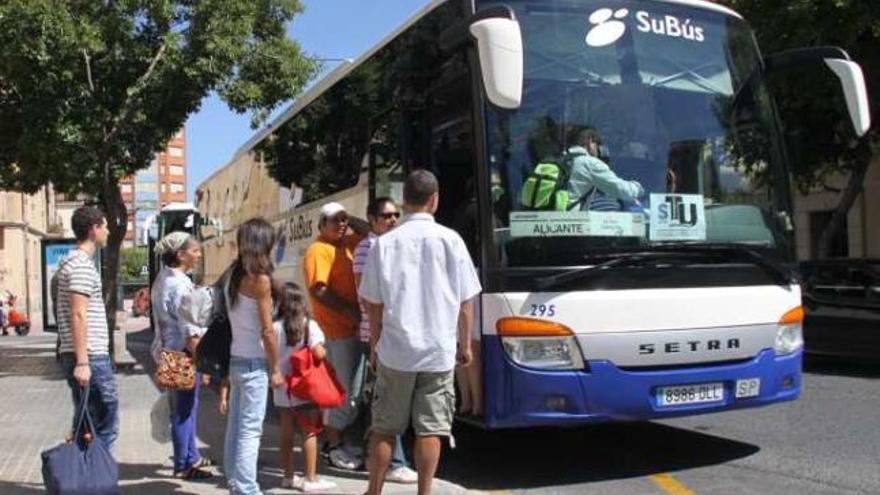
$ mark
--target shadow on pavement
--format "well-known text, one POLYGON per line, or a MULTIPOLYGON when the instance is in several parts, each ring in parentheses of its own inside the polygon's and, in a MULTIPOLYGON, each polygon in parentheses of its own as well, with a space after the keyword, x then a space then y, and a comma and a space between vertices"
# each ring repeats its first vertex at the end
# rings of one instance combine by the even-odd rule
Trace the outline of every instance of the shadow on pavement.
MULTIPOLYGON (((198 438, 205 446, 200 449, 203 454, 222 465, 225 434, 226 417, 221 415, 218 410, 218 395, 213 390, 203 389, 200 399, 200 406, 198 422, 198 438)), ((279 461, 280 423, 276 409, 271 404, 270 398, 263 426, 263 435, 260 446, 259 462, 259 481, 265 490, 280 485, 282 473, 278 465, 279 461)), ((329 475, 338 479, 362 480, 366 488, 367 472, 353 472, 334 469, 319 460, 318 467, 318 475, 329 475)), ((304 459, 298 446, 302 443, 298 434, 294 441, 294 464, 298 472, 303 470, 304 459)), ((169 444, 169 456, 171 451, 171 445, 169 444)))
MULTIPOLYGON (((191 491, 181 487, 177 484, 169 481, 150 481, 146 480, 142 483, 128 484, 121 486, 121 492, 127 495, 151 495, 164 494, 187 495, 199 495, 198 491, 191 491)), ((0 481, 0 492, 4 495, 45 495, 45 490, 42 484, 17 483, 0 481)))
MULTIPOLYGON (((217 383, 209 386, 203 386, 201 391, 197 430, 198 438, 205 445, 200 449, 202 454, 222 464, 225 432, 226 417, 220 414, 218 407, 219 397, 217 383)), ((263 437, 260 448, 259 466, 260 470, 260 483, 265 488, 277 487, 283 474, 277 469, 279 441, 279 421, 277 412, 273 406, 270 398, 268 402, 263 437)), ((156 369, 149 350, 154 335, 149 328, 127 334, 127 348, 138 363, 137 372, 151 374, 156 369)), ((129 465, 122 470, 122 477, 127 480, 167 476, 168 473, 158 473, 162 466, 158 465, 129 465)), ((337 478, 362 479, 366 487, 367 473, 354 473, 327 469, 323 464, 319 462, 319 474, 329 474, 337 478)), ((220 488, 225 488, 225 478, 221 475, 205 482, 209 484, 215 484, 220 488)), ((303 459, 297 448, 294 458, 295 465, 301 469, 303 459)), ((165 493, 161 491, 137 491, 131 493, 165 493)), ((167 448, 169 457, 173 448, 169 442, 167 448)), ((298 437, 294 445, 300 445, 298 437)), ((159 490, 163 487, 152 487, 159 490)), ((214 472, 220 472, 218 467, 214 472)))
POLYGON ((804 361, 804 372, 814 374, 861 378, 880 378, 880 359, 876 362, 867 362, 848 360, 847 358, 839 357, 807 356, 804 361))
POLYGON ((122 486, 122 492, 126 495, 152 495, 163 494, 186 495, 199 495, 199 492, 186 490, 182 488, 175 483, 168 481, 145 481, 144 483, 131 485, 122 486))
POLYGON ((45 380, 54 381, 65 379, 56 361, 54 345, 54 338, 50 339, 39 337, 26 337, 15 342, 15 346, 8 346, 0 347, 0 378, 13 378, 23 376, 38 376, 45 380))
POLYGON ((37 484, 27 483, 20 483, 5 481, 0 481, 0 492, 4 495, 45 495, 45 490, 42 483, 37 484))
POLYGON ((464 425, 457 425, 455 430, 457 449, 445 450, 438 476, 469 488, 485 490, 522 489, 642 477, 648 475, 718 464, 753 455, 760 450, 757 446, 702 433, 653 423, 623 423, 567 429, 548 428, 498 431, 487 431, 464 425))
POLYGON ((148 326, 140 331, 126 333, 126 347, 138 364, 131 370, 122 372, 127 375, 147 374, 152 375, 155 370, 155 363, 150 353, 150 348, 153 338, 153 333, 148 326))
POLYGON ((130 464, 120 463, 119 467, 122 493, 129 495, 177 494, 190 495, 198 495, 199 491, 192 491, 180 487, 180 482, 176 480, 163 480, 162 478, 168 474, 162 474, 168 468, 160 464, 130 464))

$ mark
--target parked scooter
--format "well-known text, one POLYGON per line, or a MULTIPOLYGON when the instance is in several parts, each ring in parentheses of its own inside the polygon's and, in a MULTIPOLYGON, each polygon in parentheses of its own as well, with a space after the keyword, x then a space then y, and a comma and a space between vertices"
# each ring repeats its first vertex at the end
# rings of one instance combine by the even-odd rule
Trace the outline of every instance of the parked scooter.
POLYGON ((2 335, 6 336, 9 335, 9 329, 12 328, 18 336, 26 336, 30 331, 30 322, 27 313, 23 311, 19 311, 17 307, 17 297, 9 292, 5 310, 5 321, 2 325, 2 335))

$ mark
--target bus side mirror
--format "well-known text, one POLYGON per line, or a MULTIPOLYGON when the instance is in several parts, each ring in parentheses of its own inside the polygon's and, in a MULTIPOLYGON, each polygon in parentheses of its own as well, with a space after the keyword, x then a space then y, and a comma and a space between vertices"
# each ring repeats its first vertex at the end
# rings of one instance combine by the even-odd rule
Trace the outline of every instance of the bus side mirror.
POLYGON ((149 244, 150 240, 154 241, 158 241, 159 229, 158 231, 157 215, 151 215, 144 220, 143 231, 143 242, 145 245, 149 244))
POLYGON ((839 80, 845 99, 849 115, 855 132, 858 137, 863 137, 868 131, 871 125, 871 120, 867 89, 862 69, 857 63, 853 62, 845 51, 837 47, 811 47, 784 51, 764 58, 765 69, 767 73, 790 68, 808 65, 824 64, 834 73, 839 80))
POLYGON ((523 50, 520 26, 516 19, 490 18, 475 21, 470 26, 470 33, 476 38, 483 84, 489 101, 499 107, 512 110, 520 107, 522 98, 523 78, 523 50))
POLYGON ((848 111, 856 133, 859 137, 863 137, 871 127, 871 119, 866 84, 862 68, 856 63, 850 60, 830 59, 824 61, 839 79, 843 90, 848 111))

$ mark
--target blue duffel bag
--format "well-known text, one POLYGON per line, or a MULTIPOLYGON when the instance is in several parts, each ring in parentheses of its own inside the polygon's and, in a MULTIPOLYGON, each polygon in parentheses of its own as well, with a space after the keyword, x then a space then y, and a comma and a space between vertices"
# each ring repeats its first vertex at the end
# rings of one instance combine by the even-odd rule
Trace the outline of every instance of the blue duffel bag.
POLYGON ((79 409, 80 413, 72 441, 63 443, 42 453, 42 469, 43 479, 47 494, 52 495, 121 495, 118 483, 118 465, 103 442, 96 434, 88 408, 89 386, 86 386, 79 409), (87 442, 80 438, 84 424, 92 434, 92 440, 87 442))

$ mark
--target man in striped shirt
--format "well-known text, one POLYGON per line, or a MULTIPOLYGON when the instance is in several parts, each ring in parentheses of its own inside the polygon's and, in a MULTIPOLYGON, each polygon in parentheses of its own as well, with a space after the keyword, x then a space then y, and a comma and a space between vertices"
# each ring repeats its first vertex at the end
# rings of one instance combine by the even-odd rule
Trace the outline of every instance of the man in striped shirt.
POLYGON ((81 207, 74 211, 71 222, 78 246, 60 264, 58 274, 58 295, 57 308, 60 362, 72 392, 74 407, 74 426, 79 415, 82 396, 88 386, 88 408, 95 430, 92 434, 103 441, 108 448, 112 448, 118 435, 118 396, 109 349, 109 332, 102 292, 102 282, 94 261, 95 253, 106 245, 109 232, 104 214, 95 207, 81 207))

